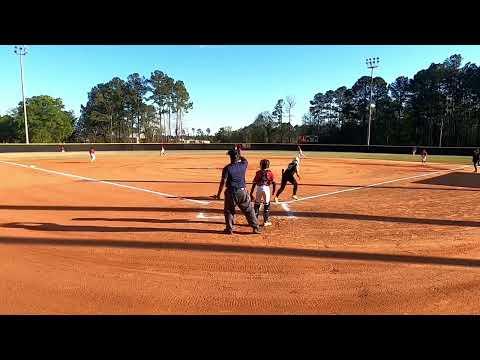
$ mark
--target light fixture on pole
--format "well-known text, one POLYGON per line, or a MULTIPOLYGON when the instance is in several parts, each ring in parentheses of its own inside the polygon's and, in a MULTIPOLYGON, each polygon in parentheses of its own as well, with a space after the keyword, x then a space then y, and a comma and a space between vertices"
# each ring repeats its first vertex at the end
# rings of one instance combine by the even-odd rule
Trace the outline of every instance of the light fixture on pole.
POLYGON ((22 93, 23 103, 24 112, 25 130, 26 144, 29 144, 28 126, 27 119, 26 104, 25 100, 24 87, 23 66, 23 62, 22 57, 26 55, 28 51, 28 49, 25 45, 21 45, 19 46, 14 46, 14 50, 15 54, 19 55, 20 60, 21 82, 22 93))
POLYGON ((373 85, 373 69, 378 67, 379 65, 379 58, 377 57, 375 58, 370 58, 366 59, 366 62, 367 68, 371 69, 371 78, 370 91, 369 112, 368 132, 367 139, 367 146, 370 146, 371 123, 372 111, 374 104, 372 103, 373 85))

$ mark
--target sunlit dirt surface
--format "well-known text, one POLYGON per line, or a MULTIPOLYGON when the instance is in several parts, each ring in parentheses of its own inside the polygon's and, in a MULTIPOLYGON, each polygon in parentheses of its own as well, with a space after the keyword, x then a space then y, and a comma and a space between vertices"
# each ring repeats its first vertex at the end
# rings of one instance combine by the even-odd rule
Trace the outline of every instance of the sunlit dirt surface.
MULTIPOLYGON (((301 161, 300 201, 291 202, 291 186, 287 187, 280 200, 288 204, 272 205, 272 226, 264 229, 261 235, 253 235, 243 216, 239 213, 234 236, 223 235, 223 202, 208 197, 217 191, 221 170, 229 158, 221 151, 177 151, 162 157, 157 152, 119 153, 97 152, 97 163, 90 163, 86 153, 36 154, 0 154, 0 170, 3 175, 0 190, 0 314, 390 314, 425 314, 480 313, 480 175, 473 174, 471 167, 459 164, 429 164, 423 167, 415 157, 409 162, 324 158, 318 152, 301 161)), ((249 164, 247 179, 251 181, 261 159, 267 157, 277 179, 295 154, 245 151, 249 164)))

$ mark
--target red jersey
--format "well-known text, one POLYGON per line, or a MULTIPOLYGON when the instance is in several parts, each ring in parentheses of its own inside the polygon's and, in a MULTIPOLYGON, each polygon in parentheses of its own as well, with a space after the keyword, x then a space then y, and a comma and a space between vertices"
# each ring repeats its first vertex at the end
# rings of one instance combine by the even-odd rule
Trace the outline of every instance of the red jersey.
POLYGON ((256 174, 253 180, 253 181, 257 186, 261 186, 265 185, 267 186, 271 185, 274 181, 274 176, 271 170, 258 170, 256 174))
POLYGON ((89 151, 90 154, 95 154, 95 149, 91 148, 89 151))

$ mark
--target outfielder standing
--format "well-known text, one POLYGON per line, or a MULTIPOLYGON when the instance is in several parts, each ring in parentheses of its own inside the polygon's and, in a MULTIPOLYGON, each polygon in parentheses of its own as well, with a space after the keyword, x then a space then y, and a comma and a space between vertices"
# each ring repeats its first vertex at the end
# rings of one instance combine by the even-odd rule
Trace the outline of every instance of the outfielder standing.
POLYGON ((96 158, 95 150, 93 146, 92 147, 91 146, 89 150, 90 160, 91 162, 95 162, 96 158))
POLYGON ((246 188, 245 176, 248 165, 247 159, 240 155, 240 151, 232 149, 227 152, 230 157, 230 164, 223 168, 222 175, 219 185, 218 192, 214 197, 218 200, 225 185, 226 189, 224 193, 224 211, 226 227, 224 231, 227 234, 233 234, 235 209, 237 205, 245 216, 254 233, 259 234, 260 231, 255 213, 246 188))
POLYGON ((477 167, 480 160, 480 151, 479 149, 475 149, 473 153, 473 155, 472 159, 474 168, 474 172, 477 173, 477 167))
POLYGON ((428 154, 426 149, 423 149, 421 153, 421 159, 422 165, 425 165, 427 161, 427 158, 428 154))
POLYGON ((270 163, 268 159, 264 159, 260 161, 260 166, 261 170, 257 171, 257 172, 253 180, 253 183, 250 194, 251 198, 255 201, 254 210, 258 220, 261 203, 263 202, 264 206, 264 214, 263 212, 264 221, 263 226, 271 226, 272 224, 269 220, 269 216, 270 200, 271 196, 270 191, 270 185, 273 184, 273 194, 275 194, 276 182, 275 184, 274 176, 272 172, 269 168, 270 163), (257 187, 257 191, 255 198, 253 195, 255 187, 257 187))

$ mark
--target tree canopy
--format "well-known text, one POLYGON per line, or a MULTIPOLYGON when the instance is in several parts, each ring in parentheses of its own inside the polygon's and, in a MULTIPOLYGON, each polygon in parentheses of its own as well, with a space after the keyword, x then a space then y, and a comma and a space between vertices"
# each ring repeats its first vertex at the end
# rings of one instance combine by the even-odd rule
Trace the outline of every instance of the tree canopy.
MULTIPOLYGON (((478 146, 480 142, 480 68, 470 62, 461 67, 462 56, 457 54, 451 56, 442 63, 432 63, 428 68, 418 71, 411 80, 402 75, 389 84, 381 77, 374 77, 372 82, 369 76, 362 76, 349 89, 345 86, 315 94, 310 102, 309 112, 303 116, 301 126, 285 128, 282 119, 284 102, 278 99, 271 115, 264 112, 258 115, 251 125, 237 130, 230 131, 230 139, 225 138, 225 132, 215 134, 218 141, 246 141, 279 142, 284 141, 284 134, 288 134, 287 140, 295 142, 299 135, 317 135, 320 143, 366 144, 367 135, 370 97, 370 87, 372 87, 372 102, 375 106, 372 113, 371 144, 386 145, 462 146, 478 146), (270 122, 269 116, 275 120, 270 122)), ((289 109, 288 103, 296 103, 287 96, 287 114, 289 109)))
MULTIPOLYGON (((54 143, 65 142, 72 134, 74 130, 75 118, 73 112, 65 110, 63 102, 60 98, 55 98, 45 95, 41 95, 28 98, 26 100, 28 122, 29 138, 32 143, 54 143)), ((24 115, 23 102, 20 102, 16 108, 10 114, 0 118, 0 141, 15 142, 24 142, 25 138, 24 115)))
POLYGON ((76 127, 76 133, 80 141, 103 142, 134 142, 139 141, 154 142, 178 140, 186 133, 183 129, 183 117, 193 106, 187 89, 183 81, 173 79, 162 71, 154 70, 148 79, 136 73, 129 75, 126 81, 116 77, 106 83, 96 84, 89 93, 87 103, 81 106, 81 114, 76 127), (175 120, 175 127, 172 126, 172 120, 175 120))

